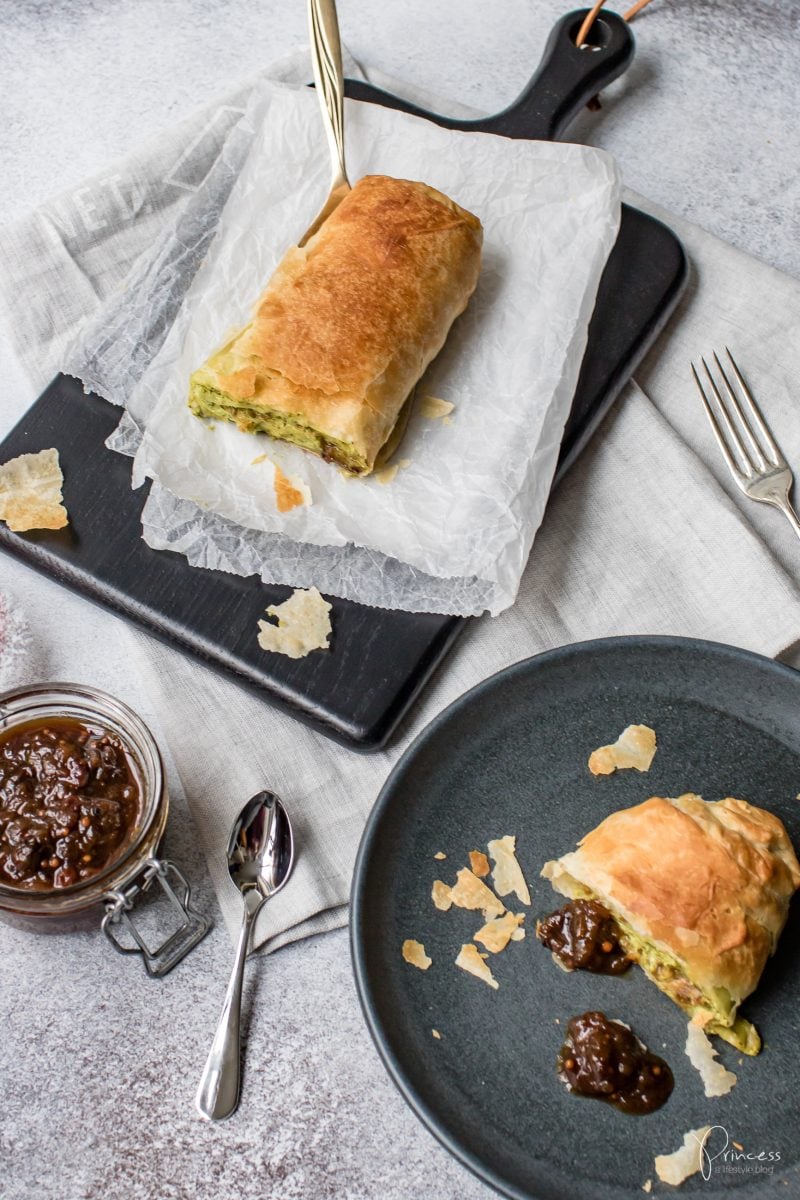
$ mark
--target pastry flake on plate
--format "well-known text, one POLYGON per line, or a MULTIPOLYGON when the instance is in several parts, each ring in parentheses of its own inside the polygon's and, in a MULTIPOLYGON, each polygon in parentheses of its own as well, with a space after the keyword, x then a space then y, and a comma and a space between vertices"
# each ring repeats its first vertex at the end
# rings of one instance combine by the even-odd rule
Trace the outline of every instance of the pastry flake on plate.
POLYGON ((477 851, 469 851, 470 868, 478 878, 485 878, 490 872, 490 865, 487 857, 483 852, 477 851))
POLYGON ((643 773, 649 770, 656 752, 656 736, 654 730, 645 725, 629 725, 623 731, 615 743, 600 747, 592 752, 588 761, 589 770, 595 775, 608 775, 619 769, 635 769, 643 773))
POLYGON ((441 911, 448 911, 451 907, 453 903, 451 888, 441 880, 434 880, 432 887, 431 895, 435 907, 441 911))
POLYGON ((558 892, 570 898, 594 899, 604 906, 619 924, 621 946, 657 986, 710 1033, 717 1034, 748 1055, 759 1053, 760 1037, 754 1027, 737 1013, 740 1003, 755 990, 767 960, 775 950, 793 894, 800 884, 800 866, 782 822, 772 814, 733 797, 710 803, 689 792, 675 799, 653 797, 634 807, 613 813, 579 841, 578 849, 545 864, 542 873, 558 892))
POLYGON ((468 868, 462 868, 457 873, 457 882, 450 890, 451 901, 457 906, 469 910, 481 910, 486 919, 502 915, 505 910, 505 906, 488 886, 484 883, 468 868))
POLYGON ((423 944, 416 940, 412 939, 406 939, 402 945, 402 956, 405 961, 423 971, 427 970, 432 965, 432 959, 427 955, 423 944))
POLYGON ((692 1018, 688 1025, 685 1052, 693 1066, 700 1074, 706 1097, 711 1098, 728 1094, 737 1082, 736 1074, 726 1069, 722 1063, 717 1061, 717 1054, 701 1023, 692 1018))
POLYGON ((455 962, 458 967, 486 983, 495 990, 499 989, 499 984, 484 960, 486 956, 482 955, 472 943, 465 943, 461 948, 455 962))
POLYGON ((494 918, 485 923, 473 936, 473 940, 480 943, 489 951, 496 954, 505 949, 510 940, 523 940, 525 931, 521 927, 525 914, 515 914, 508 912, 502 916, 494 918))
POLYGON ((523 904, 530 905, 531 899, 529 890, 515 853, 516 839, 514 835, 509 835, 488 842, 489 853, 495 864, 492 873, 495 890, 502 897, 514 893, 523 904))
POLYGON ((700 1128, 689 1130, 684 1136, 682 1145, 675 1151, 669 1154, 656 1156, 654 1163, 656 1174, 661 1181, 674 1186, 678 1186, 701 1169, 704 1145, 711 1128, 709 1125, 700 1128))

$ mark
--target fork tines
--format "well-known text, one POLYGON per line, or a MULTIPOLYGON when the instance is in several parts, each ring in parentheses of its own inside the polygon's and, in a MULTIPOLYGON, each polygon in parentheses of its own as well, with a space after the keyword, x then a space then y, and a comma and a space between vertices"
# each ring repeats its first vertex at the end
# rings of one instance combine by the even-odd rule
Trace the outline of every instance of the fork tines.
POLYGON ((732 474, 749 479, 787 466, 786 461, 774 440, 752 395, 728 347, 724 349, 730 363, 734 384, 729 378, 716 352, 713 357, 721 389, 704 357, 701 361, 710 392, 710 396, 694 364, 692 371, 714 434, 732 474))

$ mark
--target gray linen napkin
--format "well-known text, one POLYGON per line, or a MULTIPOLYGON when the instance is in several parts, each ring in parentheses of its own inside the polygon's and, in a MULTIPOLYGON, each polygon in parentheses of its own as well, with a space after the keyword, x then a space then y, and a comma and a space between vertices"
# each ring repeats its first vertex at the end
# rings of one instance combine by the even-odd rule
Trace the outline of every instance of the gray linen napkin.
POLYGON ((642 633, 680 634, 727 642, 775 656, 800 633, 800 592, 698 458, 635 385, 630 385, 581 460, 560 486, 547 511, 516 604, 500 616, 472 622, 423 697, 402 737, 388 750, 366 756, 342 749, 204 668, 136 633, 139 660, 157 707, 201 837, 224 916, 233 931, 239 922, 239 901, 226 874, 221 852, 226 832, 242 798, 267 784, 282 796, 298 822, 300 851, 295 882, 264 909, 257 931, 257 945, 268 940, 270 949, 313 932, 347 923, 345 909, 354 858, 364 821, 390 768, 406 745, 443 706, 496 670, 548 647, 601 636, 642 633))
MULTIPOLYGON (((750 374, 790 459, 800 464, 800 423, 792 413, 790 380, 799 376, 800 348, 783 339, 800 302, 800 285, 682 221, 666 218, 683 238, 694 266, 694 281, 681 311, 639 372, 650 395, 629 384, 590 446, 551 501, 515 606, 497 618, 471 623, 390 750, 367 756, 344 750, 204 668, 136 631, 128 631, 135 660, 158 711, 201 839, 225 920, 236 929, 241 907, 223 865, 223 851, 231 821, 244 798, 265 785, 283 795, 297 827, 299 854, 294 882, 263 911, 254 942, 271 948, 345 923, 350 876, 362 827, 380 786, 405 745, 444 705, 497 669, 553 645, 613 634, 666 633, 709 638, 776 655, 800 637, 799 547, 778 516, 742 499, 726 477, 688 375, 688 357, 728 341, 750 374)), ((247 95, 246 87, 220 106, 213 106, 134 159, 81 189, 81 212, 109 222, 99 229, 74 222, 67 237, 64 213, 74 214, 75 198, 48 206, 0 242, 0 290, 8 299, 11 332, 30 371, 42 384, 57 367, 68 335, 108 297, 152 241, 154 228, 180 210, 210 168, 247 95), (140 198, 123 223, 113 205, 102 206, 109 193, 140 198)), ((295 59, 286 77, 305 78, 304 60, 295 59)))

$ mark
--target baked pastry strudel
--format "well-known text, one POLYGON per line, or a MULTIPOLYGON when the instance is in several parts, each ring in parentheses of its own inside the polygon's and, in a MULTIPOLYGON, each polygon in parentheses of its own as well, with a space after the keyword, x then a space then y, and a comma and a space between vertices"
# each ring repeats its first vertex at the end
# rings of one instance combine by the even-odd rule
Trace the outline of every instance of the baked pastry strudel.
POLYGON ((478 280, 483 235, 480 220, 426 184, 382 176, 362 177, 304 248, 291 247, 275 271, 259 301, 253 321, 191 376, 189 406, 196 415, 230 420, 246 432, 262 432, 296 444, 356 474, 369 474, 417 380, 442 347, 453 321, 465 308, 478 280))
POLYGON ((604 906, 619 924, 622 948, 668 996, 706 1028, 748 1054, 757 1054, 762 1043, 753 1025, 738 1015, 738 1006, 756 987, 767 959, 773 953, 786 920, 791 897, 800 884, 800 866, 783 824, 777 817, 742 800, 730 798, 711 803, 692 793, 674 799, 653 797, 638 806, 613 813, 582 839, 576 850, 544 865, 542 873, 559 893, 572 898, 594 899, 604 906))

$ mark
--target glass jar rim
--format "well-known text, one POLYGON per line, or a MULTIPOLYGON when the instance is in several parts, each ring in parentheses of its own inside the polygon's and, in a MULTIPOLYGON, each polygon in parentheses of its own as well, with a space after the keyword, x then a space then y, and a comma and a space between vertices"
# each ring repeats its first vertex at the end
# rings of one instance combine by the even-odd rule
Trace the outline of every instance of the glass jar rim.
MULTIPOLYGON (((142 779, 143 795, 141 818, 136 834, 122 854, 101 871, 89 878, 63 888, 34 889, 16 888, 0 883, 0 901, 19 901, 24 897, 27 905, 45 904, 57 897, 66 899, 109 890, 125 876, 132 860, 137 860, 138 852, 158 819, 161 799, 164 789, 164 768, 160 750, 148 726, 129 705, 101 689, 88 685, 59 681, 15 687, 0 694, 0 734, 17 725, 35 719, 37 713, 47 709, 49 716, 57 716, 60 704, 102 724, 111 724, 134 759, 142 779)), ((63 715, 73 715, 68 710, 63 715)))

